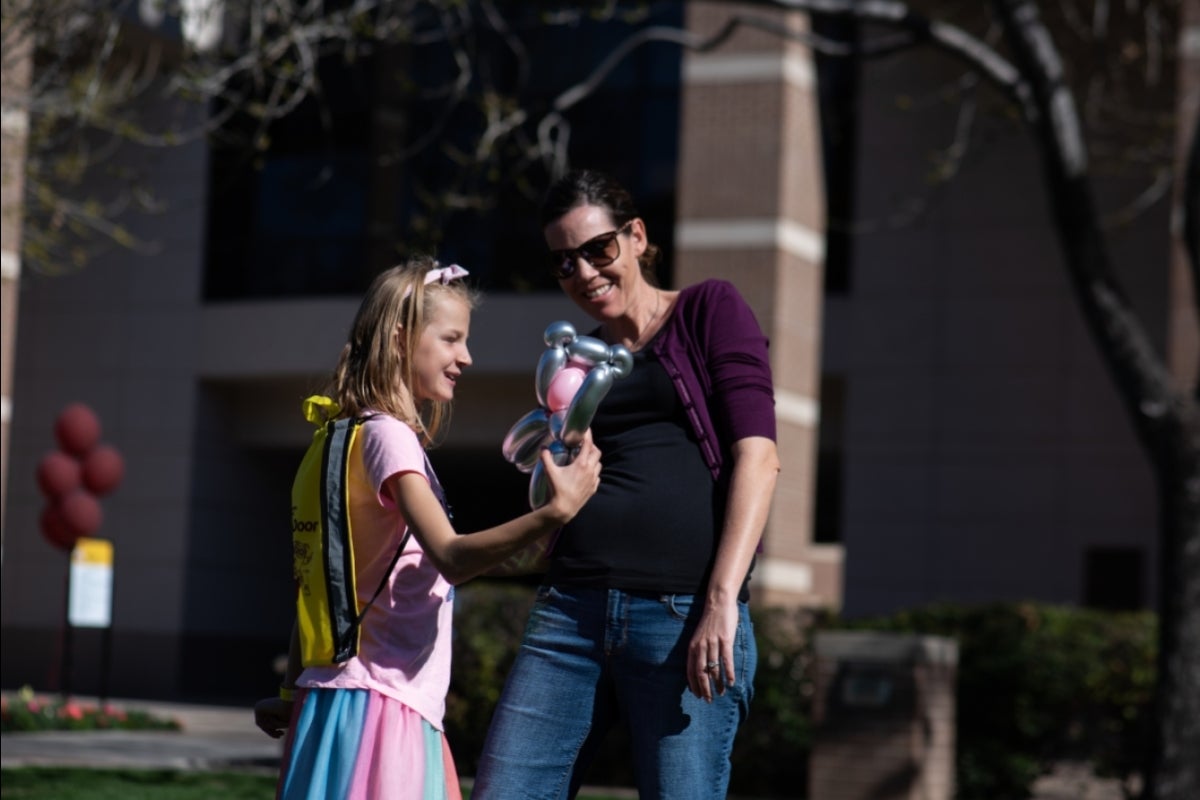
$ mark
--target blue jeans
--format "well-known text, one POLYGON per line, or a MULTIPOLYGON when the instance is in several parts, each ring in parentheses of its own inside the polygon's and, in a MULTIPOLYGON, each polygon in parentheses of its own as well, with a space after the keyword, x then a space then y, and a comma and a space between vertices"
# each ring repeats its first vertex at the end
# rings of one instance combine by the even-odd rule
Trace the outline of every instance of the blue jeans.
POLYGON ((747 605, 739 603, 739 622, 734 648, 736 683, 709 705, 690 693, 686 679, 687 649, 703 608, 691 595, 638 596, 617 590, 542 587, 530 616, 522 644, 491 723, 472 794, 473 800, 561 800, 575 796, 591 757, 609 727, 619 720, 629 729, 637 788, 641 798, 692 800, 724 799, 730 776, 730 756, 735 732, 749 711, 757 654, 747 605))

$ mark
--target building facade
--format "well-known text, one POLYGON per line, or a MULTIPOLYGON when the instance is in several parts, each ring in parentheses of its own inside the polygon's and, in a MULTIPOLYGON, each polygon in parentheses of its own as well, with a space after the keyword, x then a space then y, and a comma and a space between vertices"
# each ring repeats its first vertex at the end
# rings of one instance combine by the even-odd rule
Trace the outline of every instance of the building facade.
MULTIPOLYGON (((739 286, 770 337, 783 470, 753 585, 755 602, 829 606, 864 615, 932 602, 1022 599, 1143 608, 1154 598, 1154 493, 1149 471, 1071 297, 1041 190, 1034 147, 1020 127, 999 125, 959 178, 925 197, 923 214, 891 224, 923 182, 925 153, 954 129, 953 110, 908 114, 894 100, 955 74, 935 53, 909 54, 852 69, 817 62, 803 44, 747 27, 712 52, 667 55, 655 48, 596 105, 630 111, 628 137, 645 148, 609 147, 601 129, 571 154, 578 164, 594 156, 633 186, 670 261, 671 286, 719 276, 739 286), (852 98, 835 148, 821 115, 830 86, 852 98), (867 223, 846 239, 829 209, 867 223)), ((20 281, 3 557, 3 686, 48 686, 61 677, 65 556, 41 538, 35 465, 52 444, 53 419, 71 401, 90 403, 127 462, 126 481, 105 503, 103 535, 115 545, 110 685, 112 695, 244 699, 269 691, 291 613, 287 496, 292 474, 310 433, 297 411, 336 358, 358 299, 345 290, 275 289, 300 274, 329 277, 316 238, 371 247, 365 224, 299 211, 282 224, 255 205, 267 196, 286 198, 311 156, 300 141, 246 184, 219 148, 200 142, 174 148, 118 154, 165 190, 165 212, 129 222, 161 248, 154 258, 114 252, 67 276, 24 275, 20 281), (291 247, 300 219, 314 243, 291 247)), ((502 460, 498 445, 509 425, 533 406, 532 372, 546 324, 558 318, 588 324, 557 292, 496 290, 473 320, 473 367, 463 379, 450 436, 432 457, 455 505, 457 523, 467 530, 521 508, 527 479, 502 460)), ((1122 277, 1165 350, 1170 297, 1166 209, 1158 206, 1112 238, 1122 277)), ((688 3, 666 12, 699 36, 719 29, 736 4, 688 3)), ((76 635, 73 686, 96 692, 99 637, 76 635)), ((469 224, 442 254, 473 268, 494 236, 468 248, 469 224)), ((511 261, 537 260, 536 246, 508 242, 511 261)), ((798 33, 809 29, 805 14, 772 17, 798 33)), ((536 225, 494 213, 536 243, 536 225)), ((145 112, 205 115, 205 109, 179 107, 145 112)), ((367 114, 367 123, 385 125, 392 116, 367 114)))

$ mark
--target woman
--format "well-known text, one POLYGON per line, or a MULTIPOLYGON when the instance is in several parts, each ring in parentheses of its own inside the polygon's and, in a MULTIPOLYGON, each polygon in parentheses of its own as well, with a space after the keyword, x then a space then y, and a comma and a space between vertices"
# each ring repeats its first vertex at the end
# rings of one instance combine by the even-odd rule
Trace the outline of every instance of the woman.
POLYGON ((674 292, 657 287, 653 270, 658 254, 627 192, 609 177, 593 171, 575 171, 553 184, 544 203, 541 218, 553 273, 568 296, 600 324, 592 335, 634 352, 633 373, 613 385, 593 417, 591 431, 603 455, 600 490, 562 531, 488 734, 473 794, 474 800, 574 797, 592 754, 608 728, 619 719, 629 730, 637 787, 642 798, 725 798, 733 739, 751 699, 757 655, 747 607, 749 573, 766 519, 778 472, 772 382, 765 338, 749 307, 730 283, 712 280, 674 292))

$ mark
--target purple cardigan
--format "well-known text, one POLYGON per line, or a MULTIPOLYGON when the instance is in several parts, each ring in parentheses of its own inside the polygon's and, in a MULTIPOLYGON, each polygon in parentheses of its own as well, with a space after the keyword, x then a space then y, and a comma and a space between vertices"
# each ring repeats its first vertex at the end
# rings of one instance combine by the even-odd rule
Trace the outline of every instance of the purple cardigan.
POLYGON ((670 377, 690 419, 704 457, 715 480, 720 478, 732 443, 756 435, 776 440, 773 383, 768 354, 768 341, 747 303, 730 282, 712 279, 683 289, 670 318, 650 346, 670 377))

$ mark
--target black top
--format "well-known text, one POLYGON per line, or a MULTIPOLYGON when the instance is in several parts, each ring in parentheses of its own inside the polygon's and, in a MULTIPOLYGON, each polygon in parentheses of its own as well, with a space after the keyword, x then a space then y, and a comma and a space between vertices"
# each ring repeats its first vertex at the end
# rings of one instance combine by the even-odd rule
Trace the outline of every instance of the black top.
POLYGON ((696 594, 703 591, 713 562, 724 515, 725 491, 718 491, 669 376, 653 354, 645 350, 634 354, 634 367, 630 375, 616 380, 594 415, 591 427, 595 443, 602 451, 602 470, 599 491, 564 529, 556 542, 547 582, 553 585, 619 589, 632 592, 696 594))

